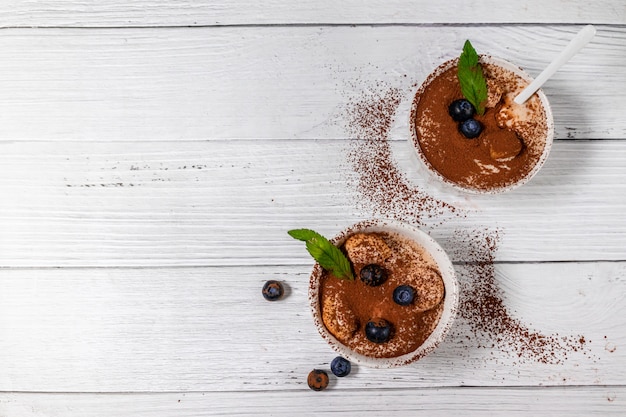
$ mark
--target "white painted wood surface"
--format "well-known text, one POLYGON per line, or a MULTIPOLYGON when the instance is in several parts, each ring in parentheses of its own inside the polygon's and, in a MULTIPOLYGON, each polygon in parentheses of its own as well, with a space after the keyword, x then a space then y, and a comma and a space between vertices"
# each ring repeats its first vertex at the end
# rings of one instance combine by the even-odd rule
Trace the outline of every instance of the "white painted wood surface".
POLYGON ((623 1, 448 2, 299 2, 116 1, 78 2, 4 2, 0 10, 0 199, 0 416, 56 416, 337 415, 524 415, 621 416, 626 414, 626 118, 626 6, 623 1), (420 225, 443 244, 454 260, 466 298, 479 283, 458 235, 478 230, 497 231, 500 238, 495 259, 495 279, 509 315, 532 331, 568 338, 585 337, 584 346, 549 364, 524 356, 462 314, 446 341, 435 353, 408 367, 391 370, 358 369, 320 394, 306 388, 306 374, 315 367, 327 368, 334 354, 315 332, 305 294, 311 263, 302 246, 285 235, 288 229, 305 225, 330 236, 356 220, 385 214, 354 187, 355 172, 346 154, 359 143, 346 125, 346 105, 366 92, 378 93, 394 87, 403 96, 389 138, 394 162, 408 183, 459 209, 457 214, 418 218, 399 213, 400 219, 420 225), (597 23, 598 36, 545 86, 555 116, 557 140, 546 166, 526 187, 502 196, 466 196, 428 180, 406 141, 408 106, 418 83, 441 61, 456 56, 466 37, 481 51, 509 59, 536 76, 583 24, 597 23), (281 279, 288 287, 287 298, 276 303, 264 302, 259 290, 266 279, 281 279))
MULTIPOLYGON (((229 267, 189 268, 20 269, 2 272, 1 324, 5 338, 1 341, 0 382, 3 391, 68 392, 125 392, 306 390, 306 374, 315 367, 327 368, 334 355, 318 334, 311 320, 307 298, 309 265, 286 267, 229 267), (278 303, 265 302, 259 291, 266 279, 280 279, 289 286, 289 297, 278 303)), ((433 354, 410 366, 389 370, 376 370, 358 367, 352 375, 335 383, 343 389, 393 389, 459 386, 620 385, 623 381, 623 364, 626 359, 624 327, 626 323, 626 263, 576 263, 502 264, 495 270, 509 310, 532 329, 564 337, 581 334, 589 341, 584 350, 568 353, 568 359, 558 364, 543 364, 531 358, 518 358, 516 349, 491 348, 492 341, 473 331, 469 321, 460 316, 445 343, 433 354)), ((463 266, 456 266, 463 285, 475 285, 463 266)))
MULTIPOLYGON (((100 141, 135 141, 242 139, 344 139, 347 133, 338 122, 342 106, 353 96, 381 83, 401 89, 407 100, 398 114, 406 119, 415 87, 440 63, 458 55, 466 38, 471 39, 477 50, 515 62, 533 75, 538 75, 578 31, 580 26, 563 25, 429 26, 266 26, 210 28, 6 29, 0 39, 0 48, 8 58, 0 61, 0 90, 6 98, 0 102, 1 139, 10 140, 100 141)), ((626 105, 624 57, 626 53, 626 28, 622 26, 599 26, 596 37, 543 87, 552 104, 558 139, 619 139, 626 136, 619 109, 626 105)), ((393 139, 406 140, 406 124, 393 133, 393 139)))
MULTIPOLYGON (((236 141, 109 143, 48 142, 4 143, 0 157, 0 183, 5 192, 0 202, 3 231, 0 241, 0 265, 24 267, 60 267, 275 265, 308 263, 308 254, 285 233, 293 227, 310 227, 332 236, 348 225, 378 213, 357 207, 364 199, 348 181, 353 172, 348 163, 346 141, 236 141)), ((394 142, 393 150, 399 167, 415 184, 461 209, 461 215, 424 219, 426 229, 451 252, 456 245, 453 233, 481 226, 502 229, 498 261, 565 261, 624 260, 626 237, 625 205, 626 187, 626 141, 557 141, 545 168, 524 187, 504 196, 469 196, 451 191, 428 179, 407 142, 394 142)), ((454 261, 465 260, 453 254, 454 261)))
POLYGON ((549 387, 497 388, 464 387, 460 388, 436 388, 420 390, 387 389, 383 391, 365 390, 346 391, 335 388, 317 396, 305 391, 220 392, 193 392, 137 394, 26 394, 22 393, 0 394, 0 410, 7 415, 20 415, 54 417, 99 417, 104 415, 127 416, 146 416, 161 415, 182 417, 224 415, 254 416, 263 415, 292 417, 296 411, 298 416, 318 416, 322 414, 345 416, 378 416, 387 414, 397 416, 430 416, 443 417, 460 414, 481 416, 582 415, 581 409, 591 415, 614 416, 623 416, 623 397, 626 393, 624 387, 549 387), (375 409, 369 404, 376 403, 375 409))
POLYGON ((622 24, 626 18, 626 7, 619 0, 597 0, 592 3, 584 0, 553 0, 548 2, 540 0, 494 0, 442 3, 425 0, 369 0, 365 1, 349 0, 335 2, 330 0, 310 1, 297 0, 289 2, 270 0, 263 3, 262 7, 256 2, 249 0, 137 0, 130 2, 119 0, 105 0, 94 2, 51 0, 45 2, 9 0, 0 5, 0 23, 5 27, 103 27, 237 25, 304 24, 402 24, 462 23, 466 24, 489 23, 551 23, 555 22, 607 24, 622 24))

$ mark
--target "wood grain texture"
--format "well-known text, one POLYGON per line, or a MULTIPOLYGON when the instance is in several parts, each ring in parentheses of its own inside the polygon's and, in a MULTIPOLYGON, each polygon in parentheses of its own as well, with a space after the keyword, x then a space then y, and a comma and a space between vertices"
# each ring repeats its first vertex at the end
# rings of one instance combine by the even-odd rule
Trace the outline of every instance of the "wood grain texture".
POLYGON ((335 415, 520 416, 524 415, 625 416, 626 364, 626 118, 626 4, 621 0, 545 0, 453 2, 445 5, 427 0, 283 2, 156 0, 49 1, 6 1, 0 4, 0 92, 0 417, 273 415, 280 416, 335 415), (348 127, 350 103, 394 90, 402 97, 388 138, 396 168, 407 185, 455 207, 457 212, 396 214, 397 218, 420 226, 443 244, 454 260, 461 286, 462 310, 446 340, 433 354, 408 367, 377 371, 356 365, 348 378, 333 378, 328 391, 314 394, 305 383, 311 368, 327 369, 335 355, 313 327, 307 299, 308 277, 312 264, 302 245, 286 236, 291 227, 311 227, 329 236, 363 217, 395 217, 357 188, 359 174, 346 154, 359 151, 359 135, 348 127), (597 24, 597 37, 545 85, 555 118, 557 140, 546 166, 526 187, 502 196, 468 196, 446 188, 427 176, 408 144, 407 114, 415 90, 433 68, 458 54, 465 39, 471 39, 479 52, 506 58, 537 76, 585 23, 597 24), (520 334, 503 329, 487 312, 474 313, 470 301, 483 299, 484 282, 493 279, 506 316, 520 334), (261 285, 270 278, 285 282, 287 296, 273 304, 261 297, 261 285), (480 263, 485 237, 498 238, 495 265, 480 263))
MULTIPOLYGON (((359 192, 354 183, 355 173, 347 158, 348 144, 343 141, 299 141, 226 141, 127 143, 29 142, 3 143, 0 154, 0 261, 2 267, 79 267, 227 265, 286 265, 307 263, 308 255, 285 232, 296 227, 311 227, 330 237, 360 219, 375 217, 393 217, 359 192)), ((502 196, 472 196, 456 192, 428 178, 407 142, 393 142, 392 154, 407 182, 458 208, 458 214, 445 213, 421 220, 424 229, 443 244, 456 262, 467 260, 453 252, 459 243, 455 233, 486 228, 500 231, 498 261, 626 260, 626 231, 626 165, 623 161, 626 150, 625 141, 558 141, 542 171, 524 187, 502 196)), ((417 225, 417 216, 397 211, 399 219, 417 225)))
MULTIPOLYGON (((381 86, 399 89, 405 99, 398 114, 404 118, 418 84, 441 62, 457 56, 465 39, 471 39, 479 51, 511 60, 535 76, 559 53, 580 27, 565 25, 444 26, 419 27, 395 26, 370 27, 266 26, 211 28, 81 29, 6 29, 0 39, 0 47, 9 58, 0 61, 0 125, 0 140, 75 141, 136 141, 237 139, 339 139, 348 136, 342 124, 342 113, 349 100, 381 86)), ((622 26, 601 26, 594 40, 555 75, 543 88, 553 104, 557 138, 617 139, 626 137, 626 123, 620 112, 626 105, 626 29, 622 26)))
POLYGON ((12 393, 0 394, 0 413, 9 416, 38 417, 77 417, 116 416, 122 417, 169 416, 183 417, 237 415, 242 416, 270 415, 275 416, 318 416, 323 413, 341 416, 378 416, 382 415, 446 417, 461 414, 469 417, 551 415, 562 415, 586 417, 590 415, 613 416, 623 416, 626 410, 624 402, 625 387, 587 387, 552 388, 542 387, 487 389, 475 387, 462 388, 413 389, 409 390, 387 389, 383 391, 334 389, 323 393, 307 391, 279 392, 210 392, 135 394, 66 394, 12 393))
MULTIPOLYGON (((0 269, 0 369, 0 391, 69 392, 276 391, 308 390, 305 377, 312 368, 327 369, 335 355, 314 328, 307 297, 311 263, 297 266, 185 268, 25 269, 0 269), (266 279, 280 279, 287 288, 286 298, 272 304, 261 297, 261 288, 266 279)), ((537 356, 518 356, 518 342, 498 343, 500 336, 475 331, 474 319, 460 314, 444 343, 432 354, 412 365, 389 370, 377 370, 356 366, 351 376, 332 383, 350 390, 459 386, 581 386, 624 385, 623 363, 626 359, 626 262, 595 263, 505 264, 496 265, 496 281, 509 314, 531 329, 547 336, 586 338, 586 344, 579 349, 548 348, 562 360, 548 365, 537 356)), ((456 265, 465 294, 483 278, 468 273, 470 266, 456 265)))
POLYGON ((622 24, 626 19, 626 9, 620 0, 599 0, 592 3, 580 0, 571 1, 557 0, 546 1, 536 0, 513 1, 509 0, 492 0, 461 2, 452 6, 425 0, 360 1, 350 0, 339 2, 324 0, 313 2, 300 0, 287 3, 274 0, 264 2, 263 7, 258 7, 258 3, 247 0, 230 1, 188 0, 136 0, 132 2, 113 0, 85 3, 74 1, 51 0, 44 3, 40 2, 6 1, 0 8, 0 24, 4 27, 103 27, 166 26, 231 25, 286 24, 321 24, 452 23, 474 24, 478 23, 571 23, 622 24))

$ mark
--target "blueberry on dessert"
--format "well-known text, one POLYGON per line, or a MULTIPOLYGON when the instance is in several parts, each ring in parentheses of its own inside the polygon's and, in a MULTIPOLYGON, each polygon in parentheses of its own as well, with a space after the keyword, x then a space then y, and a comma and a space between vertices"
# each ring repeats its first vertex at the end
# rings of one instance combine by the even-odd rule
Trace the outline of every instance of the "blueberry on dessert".
POLYGON ((351 363, 347 360, 340 356, 336 356, 332 361, 330 365, 331 370, 334 375, 338 377, 343 377, 348 375, 351 371, 351 363))
POLYGON ((482 126, 476 119, 470 118, 459 124, 459 128, 460 132, 466 137, 470 139, 475 138, 479 136, 482 130, 482 126))
POLYGON ((459 99, 452 102, 448 107, 448 111, 453 120, 458 122, 462 122, 471 118, 472 118, 475 113, 475 109, 473 105, 469 101, 465 99, 459 99))
POLYGON ((308 385, 312 390, 317 391, 321 391, 327 388, 329 383, 329 379, 328 375, 325 371, 317 369, 313 369, 308 375, 307 380, 308 385))
POLYGON ((360 278, 362 282, 369 286, 378 286, 385 282, 386 278, 386 272, 380 265, 374 264, 370 264, 363 267, 360 272, 360 278))
POLYGON ((270 301, 274 301, 278 300, 282 297, 284 293, 284 289, 282 285, 279 281, 272 280, 268 280, 263 286, 262 291, 263 296, 266 300, 270 301))
POLYGON ((387 342, 391 336, 391 325, 386 320, 381 318, 376 318, 378 319, 373 319, 368 322, 365 327, 365 334, 368 340, 374 343, 378 343, 378 344, 387 342))
POLYGON ((401 306, 405 306, 409 305, 413 302, 415 295, 415 290, 411 286, 407 285, 401 285, 394 289, 393 298, 394 302, 401 306))

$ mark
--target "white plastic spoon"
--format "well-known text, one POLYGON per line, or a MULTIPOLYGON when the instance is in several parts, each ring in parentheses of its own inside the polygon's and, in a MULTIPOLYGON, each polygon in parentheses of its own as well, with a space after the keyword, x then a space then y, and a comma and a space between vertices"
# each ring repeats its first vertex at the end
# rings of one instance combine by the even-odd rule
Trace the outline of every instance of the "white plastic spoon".
POLYGON ((522 104, 527 100, 564 64, 568 61, 594 37, 596 30, 593 25, 587 25, 576 35, 562 52, 541 72, 539 76, 520 93, 513 101, 517 104, 522 104))

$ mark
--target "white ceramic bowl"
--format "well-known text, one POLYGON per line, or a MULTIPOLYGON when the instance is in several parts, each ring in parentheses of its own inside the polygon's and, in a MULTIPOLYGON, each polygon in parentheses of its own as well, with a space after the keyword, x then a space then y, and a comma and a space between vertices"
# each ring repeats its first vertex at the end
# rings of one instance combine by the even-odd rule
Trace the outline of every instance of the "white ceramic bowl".
POLYGON ((424 232, 408 224, 389 220, 368 220, 356 224, 346 229, 330 241, 337 246, 342 245, 349 236, 356 233, 383 232, 394 232, 413 240, 427 250, 435 261, 441 273, 445 288, 444 305, 442 315, 435 329, 421 346, 412 352, 392 358, 377 358, 363 355, 355 352, 347 346, 338 341, 326 328, 322 320, 319 295, 320 287, 320 280, 323 271, 319 264, 315 265, 310 277, 309 298, 315 325, 321 335, 337 353, 355 363, 374 368, 389 368, 405 365, 421 358, 434 350, 443 340, 454 320, 458 309, 458 285, 453 266, 446 253, 437 242, 424 232))
MULTIPOLYGON (((528 182, 538 172, 545 162, 550 152, 554 136, 554 122, 552 112, 547 98, 541 89, 536 92, 544 109, 546 117, 547 133, 545 140, 545 145, 542 153, 535 166, 526 175, 516 182, 502 187, 498 187, 485 190, 466 186, 455 182, 445 177, 434 168, 423 153, 419 143, 415 124, 417 109, 422 93, 430 84, 435 77, 456 65, 459 59, 457 58, 445 62, 435 69, 426 79, 416 92, 412 104, 409 118, 410 135, 413 146, 420 160, 424 165, 429 173, 444 183, 449 185, 461 191, 478 194, 496 194, 512 190, 528 182)), ((509 62, 502 59, 484 55, 480 55, 480 62, 496 65, 508 70, 519 76, 529 83, 534 79, 519 67, 509 62)))

